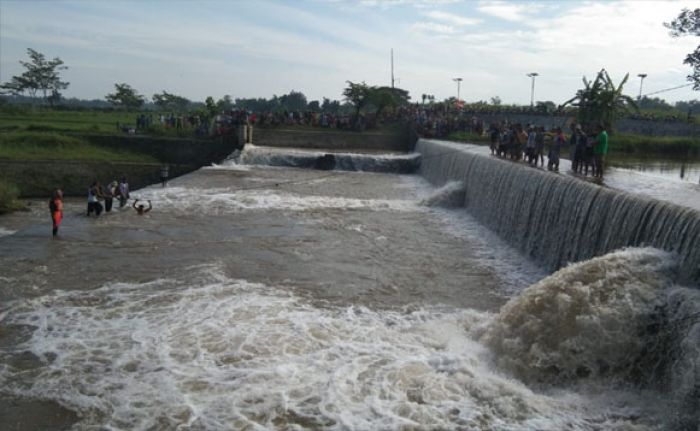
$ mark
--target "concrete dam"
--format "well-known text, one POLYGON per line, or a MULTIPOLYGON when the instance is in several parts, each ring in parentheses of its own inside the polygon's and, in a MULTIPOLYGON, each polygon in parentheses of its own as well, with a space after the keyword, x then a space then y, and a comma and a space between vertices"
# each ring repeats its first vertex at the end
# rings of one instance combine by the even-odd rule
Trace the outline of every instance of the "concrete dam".
POLYGON ((555 174, 504 160, 472 153, 447 142, 419 140, 415 149, 421 156, 419 173, 434 185, 442 186, 453 180, 464 183, 464 206, 467 211, 511 244, 553 271, 567 264, 589 259, 623 247, 640 247, 649 246, 677 253, 680 259, 679 281, 696 285, 700 284, 700 212, 693 209, 623 191, 606 188, 570 177, 555 174))
POLYGON ((29 212, 0 218, 0 424, 9 429, 156 429, 499 430, 696 430, 700 424, 700 297, 698 278, 699 222, 696 185, 626 183, 611 168, 603 185, 488 156, 481 147, 424 139, 407 149, 380 135, 362 143, 362 134, 348 133, 328 149, 300 131, 273 147, 273 133, 231 155, 227 160, 132 192, 132 197, 153 202, 153 210, 142 217, 127 206, 97 217, 86 217, 83 199, 66 198, 60 236, 52 240, 44 201, 31 205, 29 212))

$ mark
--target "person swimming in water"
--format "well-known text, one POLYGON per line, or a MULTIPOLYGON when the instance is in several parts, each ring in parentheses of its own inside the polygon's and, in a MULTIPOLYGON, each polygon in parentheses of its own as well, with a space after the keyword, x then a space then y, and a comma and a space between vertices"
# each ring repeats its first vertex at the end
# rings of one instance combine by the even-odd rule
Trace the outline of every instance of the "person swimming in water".
POLYGON ((148 212, 152 209, 152 205, 150 200, 147 200, 149 207, 145 209, 145 205, 142 204, 138 205, 137 204, 139 201, 139 199, 135 199, 135 200, 132 205, 135 210, 136 210, 138 215, 143 215, 148 212))

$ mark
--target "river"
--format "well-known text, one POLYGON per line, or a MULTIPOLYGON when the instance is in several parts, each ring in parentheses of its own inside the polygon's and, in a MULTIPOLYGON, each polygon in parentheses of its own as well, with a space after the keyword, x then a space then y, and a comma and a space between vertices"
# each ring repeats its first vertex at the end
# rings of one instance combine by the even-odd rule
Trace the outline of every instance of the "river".
MULTIPOLYGON (((87 219, 82 200, 66 199, 66 216, 57 239, 50 238, 50 224, 42 202, 34 202, 31 211, 0 218, 0 397, 0 422, 16 429, 314 429, 644 430, 697 424, 697 410, 688 409, 688 387, 676 395, 663 380, 652 366, 618 354, 652 347, 625 325, 651 313, 662 291, 697 307, 696 290, 675 285, 667 273, 674 256, 651 249, 634 249, 566 268, 552 275, 454 205, 454 183, 436 189, 420 176, 231 165, 202 169, 171 181, 168 187, 153 186, 133 192, 136 197, 153 200, 154 210, 142 217, 127 208, 87 219), (635 267, 640 277, 613 281, 623 294, 620 300, 600 299, 607 307, 585 307, 572 297, 608 286, 590 278, 594 268, 626 272, 635 267), (565 303, 580 305, 579 318, 589 326, 584 335, 567 333, 556 319, 565 303), (551 338, 529 343, 547 353, 524 351, 518 346, 545 333, 551 338), (614 366, 607 374, 598 369, 595 361, 614 366), (605 326, 613 320, 615 331, 605 326)), ((689 354, 660 374, 672 374, 697 358, 689 354)))

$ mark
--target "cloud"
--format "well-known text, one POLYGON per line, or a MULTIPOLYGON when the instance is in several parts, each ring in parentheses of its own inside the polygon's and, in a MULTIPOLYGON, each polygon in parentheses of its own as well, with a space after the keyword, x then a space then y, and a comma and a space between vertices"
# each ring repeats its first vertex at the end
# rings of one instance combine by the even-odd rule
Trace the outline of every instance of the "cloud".
POLYGON ((483 22, 479 19, 471 18, 464 17, 460 15, 445 12, 441 11, 434 10, 429 12, 425 13, 426 16, 435 20, 440 21, 459 26, 472 26, 483 22))
POLYGON ((457 30, 453 26, 432 22, 421 22, 413 25, 413 29, 420 31, 425 31, 439 34, 444 35, 452 35, 457 33, 457 30))
POLYGON ((528 11, 534 6, 531 4, 508 3, 500 1, 482 1, 477 8, 482 13, 506 20, 515 22, 524 21, 528 11))
MULTIPOLYGON (((445 7, 416 8, 426 2, 387 3, 392 9, 355 7, 360 3, 316 3, 258 2, 251 6, 243 2, 233 7, 206 2, 185 14, 177 8, 162 10, 147 3, 139 10, 103 2, 49 2, 41 12, 23 2, 3 2, 0 72, 1 77, 17 75, 28 45, 51 57, 60 56, 70 68, 65 75, 71 83, 68 96, 99 97, 112 89, 113 82, 127 82, 147 95, 164 89, 196 100, 228 93, 236 97, 269 96, 295 89, 303 91, 309 99, 338 98, 347 79, 379 85, 390 80, 389 48, 394 48, 395 72, 402 86, 414 95, 433 94, 439 99, 455 95, 454 76, 463 76, 462 95, 466 100, 486 100, 498 94, 505 103, 529 103, 530 91, 528 72, 539 71, 535 99, 559 102, 570 98, 581 85, 581 75, 592 77, 604 66, 618 83, 628 71, 632 77, 624 89, 633 93, 638 86, 637 73, 649 73, 643 84, 650 92, 683 84, 690 69, 682 64, 683 58, 697 46, 697 38, 672 39, 661 23, 672 20, 683 7, 693 7, 689 0, 684 3, 630 1, 565 3, 558 7, 540 3, 467 2, 445 7), (483 8, 512 20, 485 18, 483 8)), ((689 89, 662 94, 669 100, 698 97, 689 89)))

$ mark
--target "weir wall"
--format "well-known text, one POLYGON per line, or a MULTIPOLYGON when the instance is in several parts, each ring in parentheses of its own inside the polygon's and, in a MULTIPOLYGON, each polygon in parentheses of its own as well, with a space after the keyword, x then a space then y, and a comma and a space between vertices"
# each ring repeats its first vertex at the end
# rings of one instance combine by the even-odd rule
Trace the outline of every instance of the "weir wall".
POLYGON ((222 160, 232 152, 238 145, 238 140, 235 135, 225 136, 209 139, 188 139, 144 136, 83 134, 78 136, 93 144, 121 151, 125 150, 149 155, 164 163, 179 165, 196 165, 201 166, 222 160))
POLYGON ((404 127, 392 132, 361 132, 324 130, 317 130, 286 128, 269 128, 255 127, 253 132, 252 141, 254 145, 289 148, 303 148, 342 151, 389 151, 404 152, 411 151, 414 143, 410 138, 408 128, 404 127))
POLYGON ((496 158, 471 153, 457 144, 420 139, 415 150, 421 154, 420 174, 435 186, 441 186, 451 181, 463 181, 466 187, 464 206, 469 213, 509 243, 550 270, 555 270, 569 263, 585 260, 628 246, 650 246, 678 253, 680 259, 679 282, 700 287, 700 212, 673 204, 604 187, 496 158))

